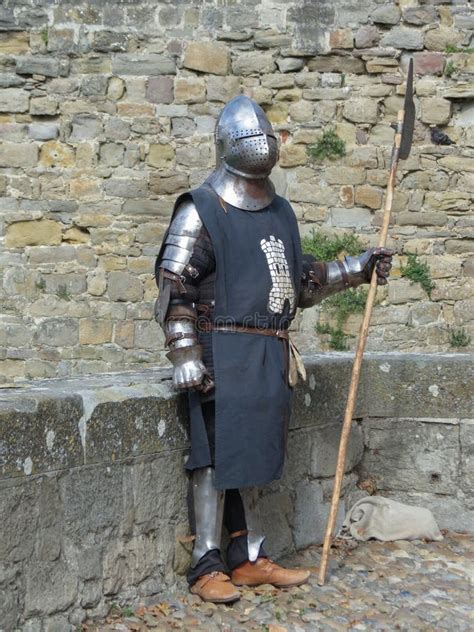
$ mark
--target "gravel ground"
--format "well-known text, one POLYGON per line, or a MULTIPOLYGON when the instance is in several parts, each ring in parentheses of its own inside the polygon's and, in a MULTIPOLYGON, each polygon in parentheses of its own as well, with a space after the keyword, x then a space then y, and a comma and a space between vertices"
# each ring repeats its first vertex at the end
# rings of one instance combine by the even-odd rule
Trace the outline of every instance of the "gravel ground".
POLYGON ((442 542, 401 541, 390 543, 369 542, 356 545, 340 542, 333 555, 330 579, 324 587, 317 586, 317 568, 321 551, 321 547, 312 547, 283 562, 287 565, 304 566, 313 570, 309 584, 288 590, 277 590, 270 586, 242 590, 242 599, 232 606, 205 604, 189 593, 163 595, 154 604, 140 607, 133 613, 130 608, 114 609, 104 623, 90 623, 83 626, 86 632, 164 632, 170 630, 180 630, 196 632, 282 632, 367 630, 374 631, 402 630, 411 631, 428 631, 449 630, 457 632, 473 630, 473 580, 474 538, 462 534, 446 533, 442 542))

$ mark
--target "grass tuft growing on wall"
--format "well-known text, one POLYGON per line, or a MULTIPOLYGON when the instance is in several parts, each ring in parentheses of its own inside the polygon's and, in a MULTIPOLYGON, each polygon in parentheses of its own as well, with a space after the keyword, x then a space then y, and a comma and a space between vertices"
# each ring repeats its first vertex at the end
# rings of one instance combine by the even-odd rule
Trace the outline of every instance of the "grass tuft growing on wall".
MULTIPOLYGON (((317 333, 330 336, 329 343, 330 348, 340 351, 347 350, 347 336, 342 329, 350 314, 364 312, 368 291, 364 288, 357 288, 338 293, 325 299, 322 304, 322 311, 330 314, 335 320, 335 327, 327 323, 317 325, 317 333)), ((318 261, 332 261, 336 259, 342 254, 353 256, 360 254, 363 248, 361 243, 357 236, 350 234, 332 237, 314 231, 302 239, 303 253, 313 255, 318 261)))
POLYGON ((471 342, 471 337, 465 333, 464 327, 459 329, 451 329, 450 345, 457 348, 470 346, 471 342))
POLYGON ((401 268, 401 276, 409 279, 413 282, 419 283, 426 292, 430 298, 435 285, 432 280, 429 268, 427 264, 419 261, 417 254, 409 254, 408 257, 407 265, 401 268))
POLYGON ((338 157, 343 157, 346 153, 346 142, 338 136, 334 128, 329 128, 324 131, 322 138, 315 143, 309 146, 308 149, 309 156, 316 161, 323 161, 325 158, 334 159, 338 157))

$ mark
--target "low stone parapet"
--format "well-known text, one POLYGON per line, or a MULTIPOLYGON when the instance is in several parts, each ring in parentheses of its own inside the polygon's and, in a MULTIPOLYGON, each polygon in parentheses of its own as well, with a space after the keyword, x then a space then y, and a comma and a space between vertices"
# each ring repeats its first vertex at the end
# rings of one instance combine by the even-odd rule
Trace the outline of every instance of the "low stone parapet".
MULTIPOLYGON (((172 391, 169 372, 161 369, 78 378, 45 380, 0 392, 0 631, 21 630, 32 632, 73 629, 87 617, 105 615, 111 603, 131 603, 157 594, 180 581, 189 561, 189 550, 186 500, 187 480, 183 467, 189 449, 185 400, 172 391)), ((347 504, 362 493, 356 483, 369 480, 378 493, 432 508, 442 528, 473 529, 472 473, 473 397, 473 356, 468 354, 369 354, 365 359, 344 479, 344 498, 347 504)), ((262 491, 261 505, 267 530, 267 548, 275 558, 323 539, 352 359, 349 354, 306 356, 308 380, 296 388, 284 478, 262 491)), ((345 511, 341 502, 339 520, 345 511)))

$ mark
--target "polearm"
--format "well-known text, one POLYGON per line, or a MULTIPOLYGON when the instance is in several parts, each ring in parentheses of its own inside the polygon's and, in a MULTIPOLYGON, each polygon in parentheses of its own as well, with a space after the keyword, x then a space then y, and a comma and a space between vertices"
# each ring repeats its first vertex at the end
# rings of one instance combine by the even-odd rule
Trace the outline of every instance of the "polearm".
MULTIPOLYGON (((377 289, 377 274, 374 266, 369 290, 352 370, 351 379, 341 434, 332 499, 330 509, 324 542, 318 581, 318 585, 324 585, 325 581, 333 532, 335 526, 345 466, 346 454, 359 382, 363 355, 367 339, 369 326, 377 289)), ((392 208, 398 163, 400 159, 405 159, 409 156, 412 141, 415 118, 415 109, 413 99, 413 58, 409 63, 405 95, 404 108, 398 112, 397 124, 391 158, 390 171, 384 210, 383 222, 377 247, 384 247, 386 243, 392 208)))

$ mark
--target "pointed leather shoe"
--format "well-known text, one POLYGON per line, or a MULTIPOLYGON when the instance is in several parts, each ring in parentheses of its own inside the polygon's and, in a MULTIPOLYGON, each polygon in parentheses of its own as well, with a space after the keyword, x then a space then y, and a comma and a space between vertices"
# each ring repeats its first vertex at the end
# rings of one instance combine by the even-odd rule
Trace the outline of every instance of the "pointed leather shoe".
POLYGON ((202 576, 190 587, 190 592, 199 596, 203 601, 217 603, 227 603, 237 601, 240 597, 240 593, 231 582, 230 578, 222 572, 216 571, 202 576))
POLYGON ((237 586, 257 586, 263 584, 270 584, 279 588, 286 588, 303 584, 307 581, 311 573, 310 571, 302 569, 286 569, 276 564, 269 559, 261 557, 254 562, 246 561, 233 570, 231 576, 233 584, 237 586))

